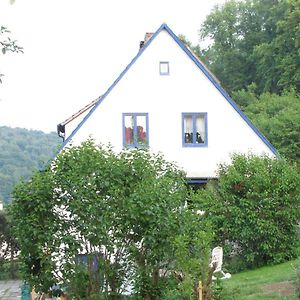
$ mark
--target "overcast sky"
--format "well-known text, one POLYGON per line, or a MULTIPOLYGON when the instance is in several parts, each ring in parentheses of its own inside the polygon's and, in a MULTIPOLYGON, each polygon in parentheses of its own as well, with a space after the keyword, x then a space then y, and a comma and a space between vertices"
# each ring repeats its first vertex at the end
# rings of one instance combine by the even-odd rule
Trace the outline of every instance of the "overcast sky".
POLYGON ((198 31, 206 16, 216 4, 224 3, 226 0, 154 0, 150 1, 134 0, 16 0, 15 4, 10 5, 8 0, 0 0, 0 25, 10 28, 12 38, 18 40, 19 45, 23 46, 25 54, 12 54, 0 55, 0 73, 4 73, 3 82, 0 86, 0 126, 21 127, 49 132, 56 131, 56 125, 105 92, 113 82, 137 53, 139 48, 139 43, 144 37, 145 32, 154 32, 165 22, 176 34, 183 34, 194 44, 198 43, 198 31))

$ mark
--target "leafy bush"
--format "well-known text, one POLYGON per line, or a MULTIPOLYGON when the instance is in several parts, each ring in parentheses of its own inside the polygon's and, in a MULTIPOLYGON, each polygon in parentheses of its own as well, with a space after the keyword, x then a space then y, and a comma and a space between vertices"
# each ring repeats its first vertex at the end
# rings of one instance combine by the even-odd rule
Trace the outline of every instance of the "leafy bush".
POLYGON ((112 149, 96 145, 91 140, 79 145, 64 150, 56 159, 49 170, 34 175, 30 181, 19 184, 15 189, 11 213, 15 221, 15 232, 20 243, 24 277, 36 290, 47 291, 54 284, 60 284, 68 289, 73 299, 101 299, 119 299, 124 291, 130 286, 137 299, 158 299, 164 294, 193 294, 195 284, 201 277, 205 278, 208 266, 209 246, 210 237, 206 232, 208 228, 199 215, 183 207, 187 197, 197 197, 187 189, 185 174, 173 164, 164 160, 162 156, 153 154, 143 149, 125 150, 116 154, 112 149), (177 272, 182 275, 180 279, 176 277, 177 272), (177 253, 185 253, 183 258, 177 253), (162 271, 170 275, 162 276, 162 271), (78 260, 82 263, 79 267, 78 260))
POLYGON ((219 169, 219 181, 212 183, 206 191, 202 191, 203 201, 203 208, 206 212, 204 216, 213 222, 216 234, 216 242, 225 247, 226 262, 231 257, 230 266, 231 270, 234 262, 236 271, 269 264, 282 262, 297 256, 297 248, 299 244, 299 237, 297 231, 298 223, 300 216, 299 206, 300 202, 300 177, 296 170, 290 166, 283 160, 266 157, 259 157, 251 155, 233 155, 231 165, 221 165, 219 169))
POLYGON ((20 266, 18 265, 20 265, 18 261, 0 261, 0 280, 3 280, 16 279, 20 278, 19 270, 20 266))
POLYGON ((0 279, 14 279, 18 278, 19 274, 18 275, 19 264, 16 259, 17 253, 19 249, 16 241, 12 233, 12 223, 9 217, 5 211, 0 211, 0 279))

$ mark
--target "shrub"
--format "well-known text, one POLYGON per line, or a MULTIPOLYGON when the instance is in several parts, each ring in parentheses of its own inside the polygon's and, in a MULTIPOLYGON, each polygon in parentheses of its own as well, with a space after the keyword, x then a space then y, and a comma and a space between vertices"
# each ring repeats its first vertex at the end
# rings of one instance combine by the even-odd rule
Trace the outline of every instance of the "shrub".
POLYGON ((297 256, 297 248, 299 244, 299 237, 297 233, 297 225, 300 215, 299 209, 300 199, 300 177, 296 170, 283 160, 270 158, 265 156, 259 157, 252 155, 233 155, 231 164, 221 165, 219 169, 219 180, 209 185, 207 190, 202 192, 204 209, 206 218, 210 219, 214 225, 216 236, 216 243, 224 245, 225 255, 235 261, 236 271, 247 268, 251 268, 269 264, 282 262, 297 256))
POLYGON ((18 278, 19 274, 18 275, 19 264, 16 259, 18 250, 19 250, 17 242, 15 238, 12 233, 12 223, 6 211, 0 211, 0 279, 14 279, 18 278))
POLYGON ((158 299, 165 293, 186 293, 187 286, 191 295, 195 284, 205 272, 208 264, 209 235, 204 234, 207 229, 202 223, 202 217, 183 207, 187 196, 193 197, 187 188, 185 174, 173 164, 165 161, 161 155, 155 155, 144 149, 125 150, 116 154, 112 149, 96 145, 90 140, 81 145, 64 150, 56 159, 51 168, 33 176, 31 181, 19 184, 15 189, 11 213, 14 219, 15 231, 20 243, 24 278, 38 290, 47 292, 53 284, 59 284, 66 288, 73 299, 99 299, 103 297, 109 299, 119 299, 129 286, 138 299, 158 299), (180 281, 173 276, 165 277, 160 275, 161 271, 171 274, 178 269, 185 279, 180 281), (175 256, 180 250, 186 254, 186 260, 175 256), (198 263, 197 271, 192 263, 198 263), (182 241, 179 248, 178 240, 182 241), (78 267, 78 261, 83 263, 78 267), (191 253, 190 249, 197 249, 191 253), (178 288, 184 284, 184 288, 178 288))

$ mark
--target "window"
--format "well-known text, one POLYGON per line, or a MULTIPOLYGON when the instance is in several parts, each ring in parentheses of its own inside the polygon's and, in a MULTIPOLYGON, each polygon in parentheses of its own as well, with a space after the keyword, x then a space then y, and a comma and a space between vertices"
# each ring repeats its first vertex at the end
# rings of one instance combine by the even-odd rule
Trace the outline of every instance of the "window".
POLYGON ((123 113, 123 143, 124 147, 144 147, 148 145, 148 114, 146 113, 123 113))
POLYGON ((183 142, 183 146, 186 147, 200 147, 207 146, 207 113, 183 113, 182 116, 182 120, 183 142))
POLYGON ((160 75, 169 75, 169 62, 160 62, 160 66, 159 64, 160 70, 160 75))

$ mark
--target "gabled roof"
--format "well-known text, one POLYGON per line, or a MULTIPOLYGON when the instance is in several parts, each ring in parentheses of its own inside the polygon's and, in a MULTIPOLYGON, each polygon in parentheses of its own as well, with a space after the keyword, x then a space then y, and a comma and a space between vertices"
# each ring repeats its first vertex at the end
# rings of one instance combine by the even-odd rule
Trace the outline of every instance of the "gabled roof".
POLYGON ((229 103, 243 119, 248 125, 267 146, 271 151, 274 155, 279 156, 278 152, 273 146, 259 131, 254 125, 245 115, 231 98, 228 94, 221 86, 216 79, 212 74, 206 67, 178 37, 174 33, 167 25, 168 24, 163 23, 147 42, 143 46, 138 53, 129 64, 122 72, 108 89, 96 103, 92 109, 88 113, 64 142, 62 148, 70 141, 77 132, 89 118, 110 93, 131 67, 139 58, 152 42, 159 34, 163 30, 167 32, 173 39, 177 44, 187 55, 195 64, 205 75, 211 82, 215 87, 224 97, 229 103))

